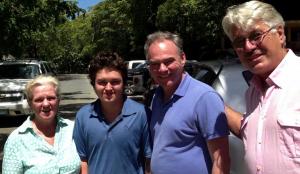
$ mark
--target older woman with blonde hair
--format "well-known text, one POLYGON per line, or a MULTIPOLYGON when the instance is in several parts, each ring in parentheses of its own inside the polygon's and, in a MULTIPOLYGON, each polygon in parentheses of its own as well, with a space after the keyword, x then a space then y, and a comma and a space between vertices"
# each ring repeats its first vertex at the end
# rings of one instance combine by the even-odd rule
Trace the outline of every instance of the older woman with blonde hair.
POLYGON ((51 76, 39 76, 27 83, 25 91, 28 103, 33 112, 22 125, 12 132, 5 143, 2 170, 2 174, 11 173, 59 173, 80 173, 80 159, 78 155, 72 138, 73 126, 73 121, 62 118, 58 115, 58 111, 60 99, 59 88, 59 84, 57 79, 51 76))

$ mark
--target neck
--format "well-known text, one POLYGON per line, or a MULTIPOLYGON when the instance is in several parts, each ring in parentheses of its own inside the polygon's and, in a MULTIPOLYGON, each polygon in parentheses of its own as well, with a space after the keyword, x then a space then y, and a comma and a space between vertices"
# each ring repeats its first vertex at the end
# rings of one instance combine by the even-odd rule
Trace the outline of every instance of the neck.
POLYGON ((123 100, 119 100, 119 101, 112 103, 101 103, 101 109, 103 113, 106 120, 107 121, 110 123, 114 121, 121 112, 123 107, 123 102, 124 104, 123 100))
POLYGON ((54 144, 56 124, 56 120, 55 122, 51 122, 50 124, 44 124, 39 122, 35 120, 32 121, 33 127, 33 129, 36 134, 41 137, 49 144, 53 146, 54 144))
POLYGON ((179 79, 175 82, 174 83, 172 86, 168 87, 163 87, 163 98, 164 102, 167 102, 172 96, 175 92, 176 90, 179 86, 185 75, 185 73, 183 73, 180 78, 177 78, 179 79))
POLYGON ((42 135, 46 137, 54 137, 55 133, 56 125, 56 120, 55 122, 47 123, 42 123, 35 120, 33 120, 33 127, 36 132, 38 135, 42 135))

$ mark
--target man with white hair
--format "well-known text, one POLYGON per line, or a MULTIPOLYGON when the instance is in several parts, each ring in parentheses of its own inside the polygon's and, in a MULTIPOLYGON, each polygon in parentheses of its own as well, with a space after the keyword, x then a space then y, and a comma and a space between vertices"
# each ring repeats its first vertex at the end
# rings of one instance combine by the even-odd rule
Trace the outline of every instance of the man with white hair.
POLYGON ((245 147, 245 158, 248 168, 250 174, 300 174, 300 102, 298 102, 300 97, 300 58, 296 56, 292 50, 286 48, 286 37, 284 31, 284 21, 282 17, 272 5, 259 1, 250 1, 229 7, 222 23, 224 31, 231 41, 234 49, 243 65, 253 74, 249 88, 246 93, 246 111, 243 115, 228 107, 226 109, 227 120, 231 131, 243 140, 245 147))

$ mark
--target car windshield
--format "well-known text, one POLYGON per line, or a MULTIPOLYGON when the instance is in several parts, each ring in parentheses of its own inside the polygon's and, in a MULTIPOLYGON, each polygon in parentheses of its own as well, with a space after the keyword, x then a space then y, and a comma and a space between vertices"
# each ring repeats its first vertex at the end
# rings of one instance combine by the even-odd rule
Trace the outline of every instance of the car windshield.
POLYGON ((1 65, 0 66, 0 79, 31 79, 40 74, 39 70, 38 69, 38 65, 26 64, 3 64, 1 65))

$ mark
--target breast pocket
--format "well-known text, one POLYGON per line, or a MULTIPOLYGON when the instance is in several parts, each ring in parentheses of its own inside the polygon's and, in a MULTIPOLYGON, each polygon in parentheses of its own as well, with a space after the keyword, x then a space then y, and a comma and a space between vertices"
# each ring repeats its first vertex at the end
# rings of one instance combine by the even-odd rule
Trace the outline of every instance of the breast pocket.
POLYGON ((299 158, 300 156, 300 112, 290 112, 288 113, 280 114, 277 120, 278 123, 280 127, 279 131, 280 143, 280 151, 285 155, 291 158, 299 158))

